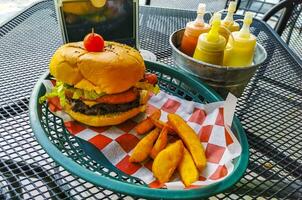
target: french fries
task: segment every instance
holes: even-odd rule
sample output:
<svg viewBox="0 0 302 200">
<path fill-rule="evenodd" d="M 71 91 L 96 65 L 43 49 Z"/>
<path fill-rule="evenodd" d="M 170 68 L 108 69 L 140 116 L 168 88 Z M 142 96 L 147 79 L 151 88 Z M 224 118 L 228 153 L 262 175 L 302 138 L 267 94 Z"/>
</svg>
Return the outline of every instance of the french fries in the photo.
<svg viewBox="0 0 302 200">
<path fill-rule="evenodd" d="M 163 150 L 166 146 L 168 142 L 168 128 L 166 127 L 164 127 L 161 132 L 154 145 L 150 153 L 150 157 L 154 159 L 155 159 L 155 158 L 161 150 Z"/>
<path fill-rule="evenodd" d="M 197 169 L 189 151 L 185 148 L 184 149 L 183 156 L 181 161 L 179 165 L 178 166 L 178 171 L 182 181 L 184 184 L 184 185 L 188 187 L 189 186 L 193 183 L 198 180 L 199 174 L 198 169 Z"/>
<path fill-rule="evenodd" d="M 144 120 L 138 124 L 136 125 L 135 129 L 138 135 L 139 134 L 144 134 L 151 130 L 152 130 L 152 127 L 153 129 L 155 125 L 152 123 L 151 119 L 158 120 L 160 118 L 161 112 L 160 110 L 156 110 L 155 112 L 150 115 L 150 117 L 148 117 Z"/>
<path fill-rule="evenodd" d="M 158 119 L 150 118 L 150 119 L 155 126 L 161 129 L 164 129 L 162 128 L 167 127 L 168 129 L 168 133 L 170 134 L 174 134 L 175 132 L 172 126 L 167 123 L 164 122 Z"/>
<path fill-rule="evenodd" d="M 161 184 L 168 182 L 176 169 L 178 172 L 182 181 L 186 187 L 190 186 L 193 183 L 198 180 L 199 174 L 206 166 L 206 159 L 204 150 L 194 130 L 177 114 L 168 114 L 168 122 L 160 121 L 161 111 L 157 110 L 136 126 L 135 129 L 138 134 L 143 134 L 150 131 L 144 138 L 140 140 L 134 149 L 132 154 L 129 159 L 130 162 L 143 162 L 149 155 L 153 160 L 152 170 L 154 177 L 156 177 Z M 171 134 L 169 138 L 167 134 Z"/>
<path fill-rule="evenodd" d="M 168 114 L 168 121 L 173 128 L 175 130 L 186 146 L 191 154 L 195 164 L 197 168 L 200 172 L 205 168 L 206 164 L 206 159 L 204 150 L 195 132 L 179 115 L 175 114 Z"/>
<path fill-rule="evenodd" d="M 183 141 L 179 140 L 174 143 L 170 145 L 160 152 L 156 157 L 153 163 L 152 167 L 152 171 L 154 175 L 159 181 L 161 183 L 163 183 L 168 182 L 174 171 L 177 167 L 181 160 L 183 155 L 183 151 L 184 147 L 182 142 Z"/>
<path fill-rule="evenodd" d="M 145 160 L 148 156 L 152 148 L 155 141 L 158 137 L 160 129 L 156 128 L 155 129 L 151 131 L 151 132 L 138 142 L 138 143 L 134 149 L 129 159 L 129 162 L 141 162 Z"/>
</svg>

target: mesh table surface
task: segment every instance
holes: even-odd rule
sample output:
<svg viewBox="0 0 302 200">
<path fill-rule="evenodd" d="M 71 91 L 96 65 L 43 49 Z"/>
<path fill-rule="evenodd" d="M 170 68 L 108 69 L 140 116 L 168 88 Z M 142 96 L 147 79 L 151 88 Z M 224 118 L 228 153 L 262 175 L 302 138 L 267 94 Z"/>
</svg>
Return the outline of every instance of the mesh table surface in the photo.
<svg viewBox="0 0 302 200">
<path fill-rule="evenodd" d="M 302 34 L 302 3 L 294 7 L 293 12 L 287 23 L 287 25 L 284 31 L 281 36 L 281 37 L 289 46 L 294 52 L 302 57 L 302 42 L 301 38 Z"/>
<path fill-rule="evenodd" d="M 85 198 L 94 199 L 133 199 L 129 197 L 96 187 L 70 174 L 55 164 L 36 141 L 29 124 L 28 109 L 28 103 L 32 88 L 39 77 L 47 69 L 49 60 L 54 51 L 62 44 L 61 36 L 56 21 L 56 17 L 52 1 L 39 3 L 28 9 L 0 28 L 0 189 L 0 199 L 81 199 Z M 224 193 L 211 198 L 246 199 L 257 198 L 298 199 L 302 197 L 302 81 L 302 65 L 297 56 L 293 57 L 282 43 L 276 37 L 266 25 L 256 20 L 253 24 L 252 30 L 258 35 L 258 40 L 266 49 L 268 53 L 268 59 L 259 69 L 240 99 L 237 113 L 244 127 L 248 137 L 250 146 L 250 163 L 244 177 L 232 188 Z M 140 7 L 140 39 L 141 47 L 155 53 L 159 61 L 173 66 L 168 39 L 170 34 L 177 29 L 184 27 L 185 23 L 195 17 L 195 12 L 181 10 Z"/>
</svg>

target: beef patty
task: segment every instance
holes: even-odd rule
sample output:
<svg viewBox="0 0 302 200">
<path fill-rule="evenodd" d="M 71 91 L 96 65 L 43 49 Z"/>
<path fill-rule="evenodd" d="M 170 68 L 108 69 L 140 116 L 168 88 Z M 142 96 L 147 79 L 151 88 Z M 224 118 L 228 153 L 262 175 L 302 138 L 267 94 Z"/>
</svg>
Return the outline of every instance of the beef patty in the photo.
<svg viewBox="0 0 302 200">
<path fill-rule="evenodd" d="M 79 112 L 88 115 L 102 115 L 111 113 L 124 112 L 136 107 L 139 107 L 140 103 L 139 104 L 140 100 L 139 96 L 133 101 L 128 103 L 120 104 L 111 104 L 101 103 L 94 105 L 90 107 L 83 102 L 82 100 L 78 99 L 74 99 L 67 97 L 68 102 L 71 104 L 71 109 L 75 112 Z"/>
</svg>

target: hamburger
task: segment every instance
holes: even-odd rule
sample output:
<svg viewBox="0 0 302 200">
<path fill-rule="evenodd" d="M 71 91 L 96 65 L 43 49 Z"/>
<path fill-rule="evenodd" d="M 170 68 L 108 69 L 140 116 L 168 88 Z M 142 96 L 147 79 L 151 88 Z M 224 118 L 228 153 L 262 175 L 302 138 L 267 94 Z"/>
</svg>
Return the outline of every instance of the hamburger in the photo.
<svg viewBox="0 0 302 200">
<path fill-rule="evenodd" d="M 49 65 L 50 73 L 56 80 L 56 84 L 50 93 L 48 93 L 39 100 L 41 102 L 54 97 L 59 98 L 62 109 L 67 113 L 75 120 L 87 125 L 94 126 L 104 126 L 120 124 L 128 119 L 133 117 L 140 113 L 145 111 L 149 92 L 156 93 L 160 90 L 155 82 L 150 80 L 150 74 L 146 76 L 144 60 L 138 51 L 128 46 L 114 42 L 105 41 L 102 51 L 98 52 L 91 52 L 86 49 L 83 42 L 69 43 L 62 46 L 54 53 Z"/>
</svg>

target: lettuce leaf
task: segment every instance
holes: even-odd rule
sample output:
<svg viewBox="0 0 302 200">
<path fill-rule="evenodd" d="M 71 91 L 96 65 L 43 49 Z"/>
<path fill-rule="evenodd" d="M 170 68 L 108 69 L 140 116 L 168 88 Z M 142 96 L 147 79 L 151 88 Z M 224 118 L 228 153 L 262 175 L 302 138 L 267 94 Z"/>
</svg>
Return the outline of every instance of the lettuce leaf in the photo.
<svg viewBox="0 0 302 200">
<path fill-rule="evenodd" d="M 149 91 L 155 94 L 158 94 L 160 91 L 160 89 L 158 85 L 156 84 L 154 87 L 152 84 L 145 82 L 139 82 L 135 84 L 135 87 L 141 89 Z"/>
<path fill-rule="evenodd" d="M 99 94 L 94 91 L 88 91 L 84 90 L 84 98 L 86 99 L 93 100 L 105 95 L 107 93 L 101 93 Z"/>
<path fill-rule="evenodd" d="M 73 92 L 72 100 L 73 99 L 78 99 L 83 96 L 83 91 L 78 89 L 77 91 L 76 88 Z"/>
<path fill-rule="evenodd" d="M 56 84 L 50 93 L 48 93 L 43 96 L 39 98 L 39 103 L 43 103 L 48 99 L 46 98 L 57 97 L 55 96 L 59 97 L 61 106 L 65 106 L 66 105 L 66 101 L 65 92 L 66 91 L 73 93 L 72 99 L 78 99 L 82 97 L 89 100 L 94 100 L 102 96 L 106 95 L 106 93 L 101 93 L 99 94 L 94 91 L 88 91 L 76 88 L 73 88 L 75 87 L 62 83 L 64 82 L 57 81 Z"/>
<path fill-rule="evenodd" d="M 50 93 L 47 93 L 43 96 L 39 98 L 39 102 L 40 104 L 44 103 L 47 99 L 48 98 L 55 97 L 57 96 L 59 98 L 61 106 L 63 106 L 63 108 L 66 104 L 65 91 L 66 89 L 63 82 L 61 82 L 57 81 L 55 86 Z"/>
</svg>

